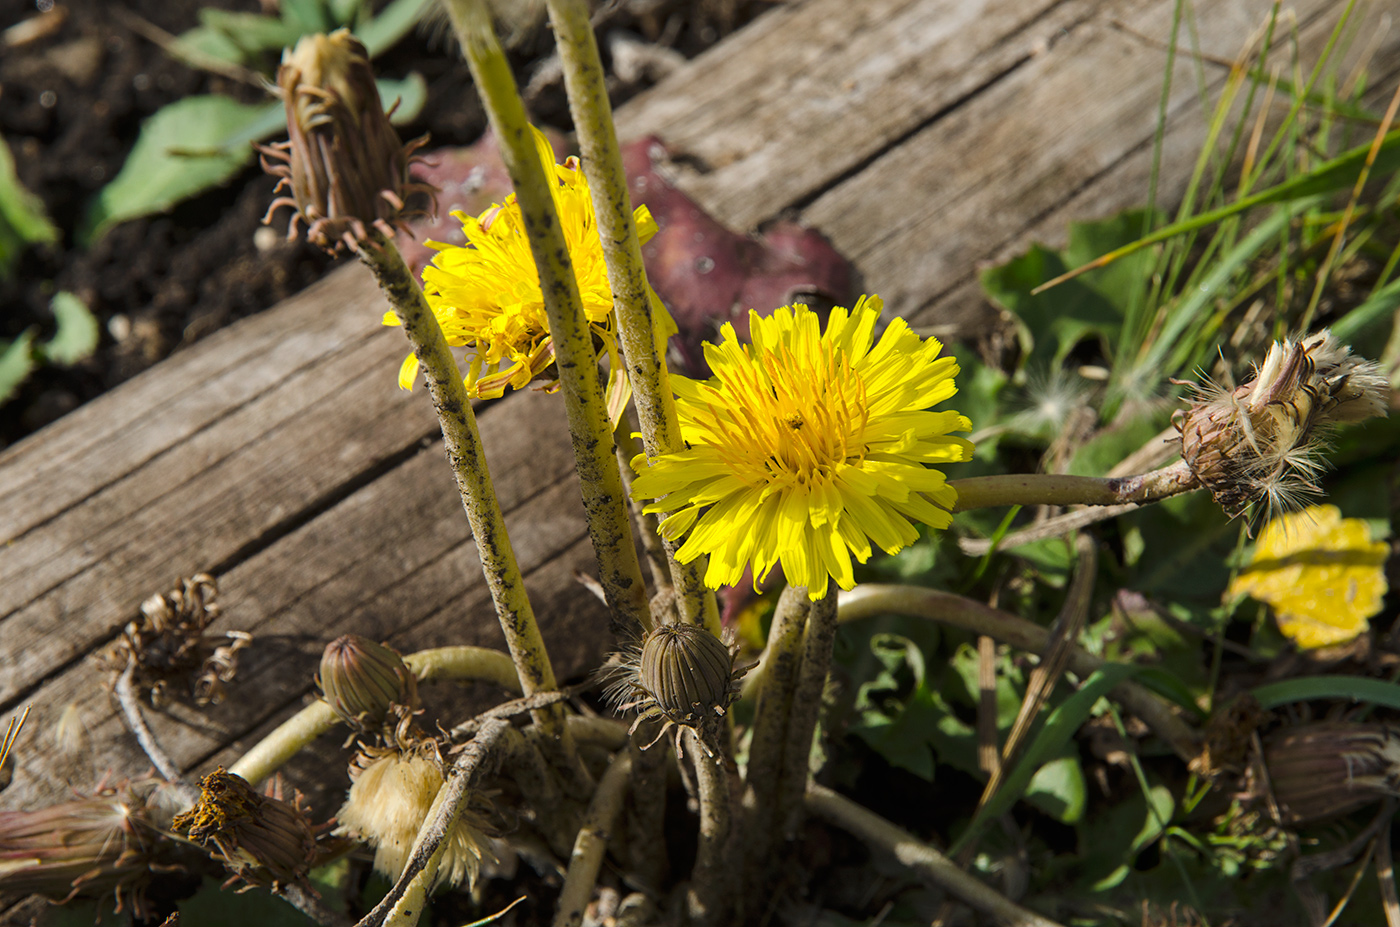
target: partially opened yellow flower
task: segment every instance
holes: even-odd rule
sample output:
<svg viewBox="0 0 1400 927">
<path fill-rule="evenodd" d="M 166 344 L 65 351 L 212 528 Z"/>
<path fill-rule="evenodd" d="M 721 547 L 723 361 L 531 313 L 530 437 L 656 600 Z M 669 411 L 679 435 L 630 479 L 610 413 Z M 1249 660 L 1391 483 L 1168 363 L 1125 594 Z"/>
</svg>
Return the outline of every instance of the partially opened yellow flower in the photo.
<svg viewBox="0 0 1400 927">
<path fill-rule="evenodd" d="M 451 214 L 463 222 L 466 246 L 427 242 L 439 252 L 423 273 L 425 295 L 450 345 L 471 347 L 469 369 L 464 379 L 469 395 L 482 398 L 500 397 L 507 386 L 518 390 L 540 375 L 554 361 L 542 291 L 516 196 L 512 194 L 476 219 L 458 211 Z M 536 149 L 553 182 L 552 191 L 587 319 L 602 338 L 614 371 L 620 370 L 611 320 L 613 302 L 592 202 L 577 157 L 555 165 L 552 148 L 541 132 L 535 131 Z M 633 211 L 640 239 L 645 243 L 658 229 L 645 205 Z M 417 357 L 409 355 L 400 367 L 399 386 L 411 390 L 418 371 Z M 396 314 L 387 312 L 382 322 L 387 325 L 399 325 Z"/>
<path fill-rule="evenodd" d="M 876 344 L 873 333 L 883 304 L 877 296 L 863 297 L 853 310 L 833 309 L 824 333 L 817 315 L 804 305 L 779 308 L 768 319 L 749 314 L 753 345 L 740 345 L 731 324 L 724 325 L 720 345 L 706 345 L 706 357 L 715 377 L 703 382 L 672 376 L 686 449 L 650 460 L 635 457 L 634 495 L 651 500 L 647 512 L 670 512 L 660 529 L 669 540 L 689 535 L 676 555 L 684 562 L 710 555 L 705 581 L 712 587 L 739 582 L 748 564 L 759 582 L 780 562 L 789 583 L 806 586 L 812 600 L 826 594 L 830 577 L 843 589 L 854 586 L 852 558 L 865 563 L 873 542 L 892 554 L 919 537 L 911 520 L 945 529 L 957 494 L 931 465 L 969 460 L 974 446 L 949 432 L 970 430 L 970 420 L 956 412 L 929 410 L 954 395 L 957 365 L 936 339 L 919 339 L 901 318 L 893 321 Z"/>
<path fill-rule="evenodd" d="M 1389 547 L 1384 541 L 1371 541 L 1367 524 L 1359 519 L 1343 519 L 1337 506 L 1317 505 L 1273 519 L 1263 528 L 1249 565 L 1233 580 L 1227 593 L 1232 596 L 1245 593 L 1272 606 L 1282 632 L 1304 650 L 1350 641 L 1367 629 L 1369 617 L 1379 612 L 1387 587 L 1383 569 Z"/>
</svg>

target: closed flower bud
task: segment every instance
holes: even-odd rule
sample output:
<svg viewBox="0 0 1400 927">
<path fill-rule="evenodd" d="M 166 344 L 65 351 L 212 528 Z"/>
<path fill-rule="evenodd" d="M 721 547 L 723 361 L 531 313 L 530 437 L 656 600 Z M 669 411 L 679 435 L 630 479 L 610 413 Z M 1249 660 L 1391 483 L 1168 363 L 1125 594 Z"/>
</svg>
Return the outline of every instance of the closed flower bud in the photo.
<svg viewBox="0 0 1400 927">
<path fill-rule="evenodd" d="M 1378 724 L 1320 723 L 1291 727 L 1270 738 L 1263 751 L 1270 784 L 1284 823 L 1296 825 L 1341 815 L 1388 796 L 1400 795 L 1400 729 Z"/>
<path fill-rule="evenodd" d="M 1300 507 L 1304 498 L 1319 491 L 1314 481 L 1323 468 L 1317 441 L 1334 425 L 1386 414 L 1388 387 L 1376 364 L 1354 356 L 1325 329 L 1299 342 L 1275 342 L 1253 379 L 1232 391 L 1213 384 L 1196 385 L 1196 398 L 1189 410 L 1177 413 L 1174 423 L 1181 435 L 1183 460 L 1232 518 L 1262 503 L 1274 514 Z"/>
<path fill-rule="evenodd" d="M 639 651 L 623 662 L 609 691 L 620 710 L 640 709 L 633 731 L 645 720 L 658 719 L 664 722 L 653 744 L 674 725 L 692 728 L 711 753 L 717 723 L 737 695 L 738 681 L 747 670 L 734 668 L 734 648 L 728 646 L 702 627 L 681 623 L 660 625 L 646 635 Z"/>
<path fill-rule="evenodd" d="M 265 222 L 279 206 L 288 205 L 295 209 L 288 237 L 295 238 L 298 219 L 306 222 L 308 240 L 333 254 L 347 244 L 353 250 L 368 239 L 371 226 L 388 237 L 405 216 L 405 199 L 413 192 L 432 192 L 430 187 L 409 177 L 413 152 L 427 142 L 425 136 L 404 146 L 383 110 L 365 47 L 344 28 L 331 34 L 305 36 L 283 58 L 276 81 L 286 109 L 289 141 L 260 148 L 264 170 L 282 179 L 277 190 L 290 189 L 290 196 L 282 196 L 273 201 Z"/>
<path fill-rule="evenodd" d="M 324 650 L 317 680 L 330 707 L 346 722 L 365 731 L 383 724 L 392 705 L 401 705 L 413 711 L 419 705 L 415 678 L 398 653 L 388 647 L 361 636 L 349 634 L 332 641 Z"/>
<path fill-rule="evenodd" d="M 302 881 L 316 860 L 316 840 L 309 818 L 298 801 L 288 802 L 260 794 L 244 779 L 221 768 L 201 779 L 201 796 L 195 807 L 172 820 L 172 830 L 187 831 L 190 839 L 207 850 L 249 885 L 284 886 Z"/>
<path fill-rule="evenodd" d="M 156 824 L 148 801 L 154 791 L 154 782 L 101 789 L 94 796 L 33 811 L 0 811 L 0 902 L 12 901 L 35 893 L 57 901 L 113 896 L 118 911 L 128 908 L 141 921 L 153 915 L 144 896 L 156 869 L 169 870 L 178 860 L 179 848 Z"/>
</svg>

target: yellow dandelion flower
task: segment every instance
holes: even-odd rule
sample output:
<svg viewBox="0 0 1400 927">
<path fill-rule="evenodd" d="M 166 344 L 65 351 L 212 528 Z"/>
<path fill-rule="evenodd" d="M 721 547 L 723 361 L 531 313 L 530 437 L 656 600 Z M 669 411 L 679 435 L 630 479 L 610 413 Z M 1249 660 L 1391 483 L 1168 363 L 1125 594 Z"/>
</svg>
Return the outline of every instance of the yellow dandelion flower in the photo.
<svg viewBox="0 0 1400 927">
<path fill-rule="evenodd" d="M 945 529 L 957 496 L 941 472 L 927 465 L 968 460 L 974 445 L 949 433 L 970 430 L 969 420 L 957 412 L 930 410 L 955 394 L 956 360 L 939 356 L 942 346 L 936 339 L 921 339 L 896 318 L 876 344 L 873 332 L 883 304 L 877 296 L 863 297 L 853 310 L 834 308 L 823 333 L 817 315 L 804 305 L 784 306 L 767 319 L 751 313 L 752 346 L 738 344 L 732 325 L 724 325 L 720 345 L 706 345 L 706 356 L 715 377 L 703 382 L 672 376 L 686 449 L 649 461 L 637 456 L 634 494 L 654 501 L 646 511 L 671 513 L 660 525 L 668 540 L 689 534 L 677 555 L 684 563 L 708 553 L 707 585 L 737 584 L 749 563 L 760 582 L 779 562 L 789 583 L 805 585 L 813 600 L 825 595 L 830 577 L 843 589 L 854 586 L 852 556 L 865 563 L 874 543 L 893 554 L 919 537 L 911 519 Z"/>
<path fill-rule="evenodd" d="M 449 345 L 470 347 L 469 371 L 464 379 L 469 395 L 481 398 L 499 398 L 507 386 L 518 390 L 540 375 L 554 360 L 541 286 L 516 196 L 512 194 L 476 219 L 458 211 L 451 214 L 463 222 L 466 246 L 427 242 L 439 252 L 423 273 L 424 291 Z M 577 157 L 555 165 L 552 149 L 542 133 L 535 130 L 536 150 L 553 180 L 552 196 L 564 232 L 585 315 L 603 342 L 616 370 L 620 369 L 611 319 L 613 301 L 590 195 Z M 633 211 L 640 239 L 646 243 L 658 228 L 646 206 Z M 411 390 L 418 371 L 418 358 L 409 354 L 400 369 L 399 386 Z M 392 310 L 382 318 L 385 325 L 400 324 Z"/>
<path fill-rule="evenodd" d="M 1273 607 L 1281 632 L 1305 650 L 1349 641 L 1367 630 L 1369 617 L 1380 611 L 1387 588 L 1383 567 L 1390 547 L 1383 541 L 1372 541 L 1367 524 L 1359 519 L 1343 519 L 1339 509 L 1332 505 L 1317 505 L 1272 519 L 1262 531 L 1248 566 L 1230 583 L 1229 596 L 1245 593 Z"/>
</svg>

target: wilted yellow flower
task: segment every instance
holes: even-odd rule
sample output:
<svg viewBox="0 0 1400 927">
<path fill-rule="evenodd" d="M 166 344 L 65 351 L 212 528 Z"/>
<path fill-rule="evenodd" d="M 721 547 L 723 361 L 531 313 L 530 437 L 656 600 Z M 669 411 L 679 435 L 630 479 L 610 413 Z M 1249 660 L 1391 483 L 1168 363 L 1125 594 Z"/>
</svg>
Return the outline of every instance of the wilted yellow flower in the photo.
<svg viewBox="0 0 1400 927">
<path fill-rule="evenodd" d="M 1379 612 L 1387 587 L 1383 569 L 1389 545 L 1371 540 L 1366 522 L 1358 519 L 1343 519 L 1337 506 L 1319 505 L 1273 519 L 1263 529 L 1249 565 L 1231 582 L 1229 596 L 1246 593 L 1273 606 L 1281 631 L 1303 649 L 1318 648 L 1350 640 L 1367 630 L 1369 617 Z"/>
<path fill-rule="evenodd" d="M 456 211 L 468 241 L 465 247 L 429 241 L 438 253 L 423 273 L 424 291 L 449 345 L 471 347 L 470 368 L 464 380 L 470 396 L 484 398 L 500 397 L 507 386 L 518 390 L 540 375 L 554 360 L 542 291 L 516 195 L 512 194 L 476 219 Z M 555 182 L 551 188 L 587 319 L 603 341 L 616 371 L 620 369 L 611 319 L 613 301 L 591 198 L 576 157 L 555 165 L 552 148 L 541 132 L 534 132 L 538 155 Z M 633 211 L 641 242 L 646 243 L 658 229 L 645 205 Z M 400 370 L 399 385 L 411 390 L 418 371 L 417 357 L 409 354 Z M 385 325 L 400 325 L 395 313 L 385 313 Z"/>
<path fill-rule="evenodd" d="M 824 334 L 817 315 L 804 305 L 779 308 L 768 319 L 751 312 L 752 346 L 738 344 L 732 325 L 724 325 L 720 345 L 706 345 L 706 356 L 715 377 L 703 382 L 672 376 L 686 449 L 649 461 L 637 456 L 634 494 L 652 500 L 648 512 L 672 512 L 661 524 L 662 534 L 671 539 L 690 533 L 677 555 L 685 563 L 707 553 L 711 561 L 704 581 L 711 586 L 737 583 L 749 563 L 759 581 L 780 561 L 788 582 L 806 587 L 813 600 L 825 594 L 831 577 L 844 589 L 855 585 L 851 556 L 864 563 L 871 554 L 871 541 L 893 554 L 919 537 L 910 519 L 946 528 L 957 496 L 941 472 L 926 465 L 968 460 L 973 444 L 948 433 L 970 430 L 970 420 L 956 412 L 929 409 L 955 395 L 956 360 L 939 356 L 942 346 L 936 339 L 920 339 L 897 317 L 876 345 L 873 332 L 883 304 L 878 296 L 863 297 L 853 310 L 833 308 Z"/>
</svg>

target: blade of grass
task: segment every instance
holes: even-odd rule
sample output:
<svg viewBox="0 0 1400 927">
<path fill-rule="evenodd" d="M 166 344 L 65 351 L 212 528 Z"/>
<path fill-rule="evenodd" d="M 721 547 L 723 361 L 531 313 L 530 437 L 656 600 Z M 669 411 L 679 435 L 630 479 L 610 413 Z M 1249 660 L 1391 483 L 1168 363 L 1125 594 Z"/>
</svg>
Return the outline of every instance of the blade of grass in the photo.
<svg viewBox="0 0 1400 927">
<path fill-rule="evenodd" d="M 1400 686 L 1387 681 L 1353 676 L 1326 675 L 1286 680 L 1259 686 L 1252 690 L 1253 695 L 1263 709 L 1268 710 L 1290 703 L 1318 699 L 1335 699 L 1372 703 L 1385 707 L 1400 709 Z"/>
</svg>

